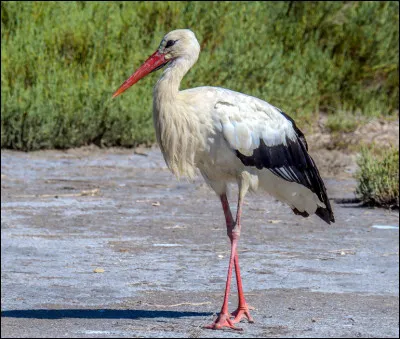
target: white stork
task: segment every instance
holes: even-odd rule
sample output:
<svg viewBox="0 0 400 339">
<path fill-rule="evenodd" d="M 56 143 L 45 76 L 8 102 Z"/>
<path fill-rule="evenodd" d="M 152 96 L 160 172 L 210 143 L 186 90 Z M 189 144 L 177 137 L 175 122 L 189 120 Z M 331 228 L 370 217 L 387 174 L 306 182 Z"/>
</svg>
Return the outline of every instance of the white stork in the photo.
<svg viewBox="0 0 400 339">
<path fill-rule="evenodd" d="M 179 91 L 180 83 L 183 77 L 196 62 L 200 52 L 200 47 L 194 33 L 187 29 L 179 29 L 166 34 L 155 53 L 150 56 L 136 72 L 123 83 L 112 97 L 116 97 L 149 73 L 167 66 L 154 89 L 153 116 L 157 140 L 168 167 L 177 177 L 184 176 L 192 178 L 197 167 L 207 183 L 220 198 L 226 221 L 227 233 L 231 243 L 231 251 L 224 300 L 221 312 L 216 320 L 205 328 L 218 329 L 226 327 L 241 330 L 234 325 L 244 317 L 253 322 L 249 309 L 244 297 L 238 259 L 237 246 L 240 235 L 242 205 L 246 192 L 262 189 L 288 205 L 294 213 L 306 217 L 314 213 L 329 224 L 334 221 L 334 215 L 324 185 L 314 161 L 308 153 L 306 139 L 293 120 L 279 109 L 260 99 L 223 88 L 213 87 L 201 87 Z M 235 267 L 239 299 L 238 309 L 232 313 L 228 313 L 228 299 L 233 266 Z M 227 185 L 231 182 L 237 182 L 239 190 L 236 218 L 233 219 L 227 198 Z"/>
</svg>

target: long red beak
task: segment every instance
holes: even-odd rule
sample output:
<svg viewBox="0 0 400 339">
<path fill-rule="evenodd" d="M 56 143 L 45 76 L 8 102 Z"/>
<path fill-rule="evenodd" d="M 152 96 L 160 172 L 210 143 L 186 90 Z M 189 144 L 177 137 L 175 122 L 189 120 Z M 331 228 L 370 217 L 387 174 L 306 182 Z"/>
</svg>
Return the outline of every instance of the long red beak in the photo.
<svg viewBox="0 0 400 339">
<path fill-rule="evenodd" d="M 170 61 L 165 59 L 165 55 L 160 53 L 157 51 L 151 55 L 139 68 L 139 69 L 130 76 L 118 89 L 113 95 L 112 98 L 116 97 L 125 91 L 130 87 L 139 81 L 139 80 L 158 68 L 161 67 Z"/>
</svg>

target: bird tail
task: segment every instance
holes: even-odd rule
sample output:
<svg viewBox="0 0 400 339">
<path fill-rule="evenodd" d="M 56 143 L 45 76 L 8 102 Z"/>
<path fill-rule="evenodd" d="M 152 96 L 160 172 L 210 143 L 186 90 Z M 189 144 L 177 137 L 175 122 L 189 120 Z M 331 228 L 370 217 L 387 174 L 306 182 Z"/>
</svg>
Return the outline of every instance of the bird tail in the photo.
<svg viewBox="0 0 400 339">
<path fill-rule="evenodd" d="M 317 191 L 318 195 L 321 200 L 325 205 L 325 207 L 318 206 L 318 207 L 315 213 L 318 216 L 327 223 L 330 224 L 335 222 L 335 220 L 333 212 L 326 190 L 324 183 L 314 162 L 310 155 L 309 154 L 309 159 L 311 163 L 312 164 L 311 169 L 314 173 L 313 177 L 314 177 L 315 182 L 316 180 L 315 186 L 319 188 Z"/>
<path fill-rule="evenodd" d="M 315 213 L 318 216 L 327 223 L 330 224 L 335 222 L 335 220 L 330 204 L 328 199 L 328 204 L 327 208 L 318 207 Z"/>
</svg>

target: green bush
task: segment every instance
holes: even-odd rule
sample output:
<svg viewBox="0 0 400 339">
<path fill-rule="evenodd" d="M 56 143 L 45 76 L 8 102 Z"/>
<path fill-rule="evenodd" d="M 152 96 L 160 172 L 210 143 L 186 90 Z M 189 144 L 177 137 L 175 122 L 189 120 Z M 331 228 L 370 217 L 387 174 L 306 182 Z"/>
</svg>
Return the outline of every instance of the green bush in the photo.
<svg viewBox="0 0 400 339">
<path fill-rule="evenodd" d="M 385 151 L 380 155 L 376 155 L 376 151 L 364 148 L 358 161 L 359 169 L 356 176 L 358 182 L 356 190 L 356 193 L 366 205 L 374 206 L 393 207 L 399 207 L 399 149 L 393 148 Z"/>
<path fill-rule="evenodd" d="M 296 119 L 301 126 L 308 123 L 320 110 L 331 113 L 360 111 L 365 116 L 393 115 L 398 109 L 399 3 L 394 1 L 380 2 L 183 2 L 84 2 L 14 2 L 2 1 L 1 7 L 1 147 L 18 149 L 63 148 L 88 144 L 131 146 L 155 141 L 152 123 L 152 88 L 160 74 L 155 72 L 117 100 L 110 100 L 111 95 L 118 87 L 157 47 L 164 34 L 176 28 L 191 28 L 196 34 L 202 49 L 199 61 L 183 81 L 181 88 L 209 85 L 225 87 L 259 97 L 279 107 Z"/>
</svg>

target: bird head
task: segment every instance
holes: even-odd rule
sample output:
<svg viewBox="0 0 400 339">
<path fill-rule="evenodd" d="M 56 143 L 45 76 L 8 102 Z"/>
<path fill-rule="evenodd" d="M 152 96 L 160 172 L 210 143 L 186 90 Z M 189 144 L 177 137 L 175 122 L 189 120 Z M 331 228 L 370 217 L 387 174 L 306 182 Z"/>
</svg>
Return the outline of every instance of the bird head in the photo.
<svg viewBox="0 0 400 339">
<path fill-rule="evenodd" d="M 179 59 L 184 59 L 188 60 L 192 63 L 196 62 L 200 51 L 200 46 L 193 32 L 188 29 L 179 29 L 170 32 L 164 36 L 157 50 L 132 74 L 118 89 L 113 95 L 114 98 L 126 90 L 148 74 L 162 68 L 173 61 Z"/>
</svg>

